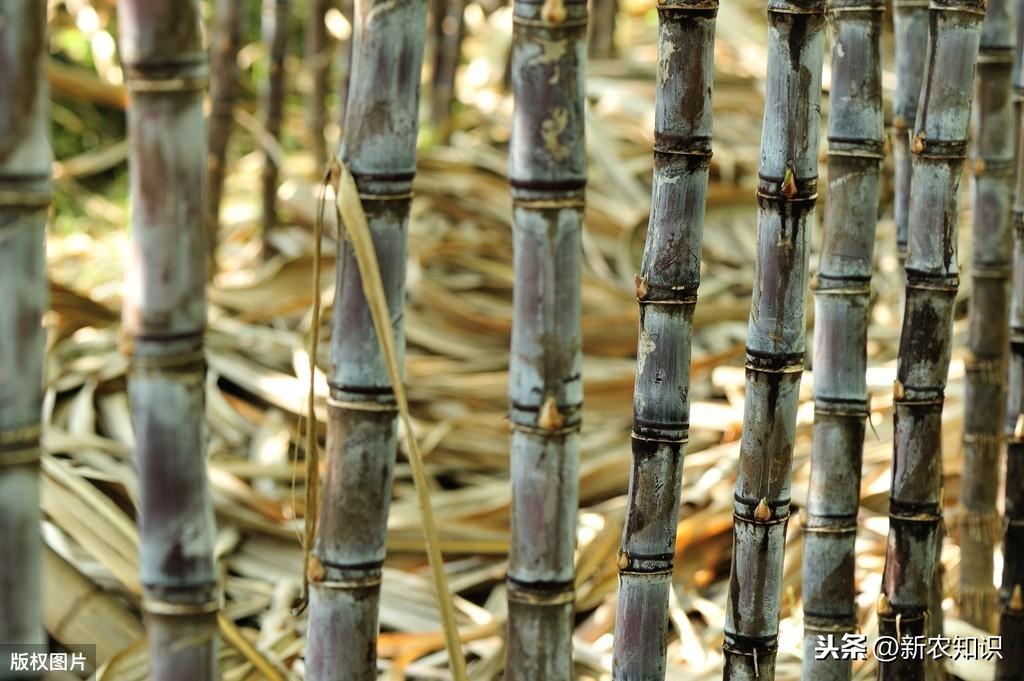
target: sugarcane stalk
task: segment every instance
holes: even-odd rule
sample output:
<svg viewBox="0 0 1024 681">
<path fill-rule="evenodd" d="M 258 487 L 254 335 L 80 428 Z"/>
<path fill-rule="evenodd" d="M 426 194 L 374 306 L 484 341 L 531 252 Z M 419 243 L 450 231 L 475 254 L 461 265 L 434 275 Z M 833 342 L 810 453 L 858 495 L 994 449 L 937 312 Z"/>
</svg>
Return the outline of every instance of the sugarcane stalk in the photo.
<svg viewBox="0 0 1024 681">
<path fill-rule="evenodd" d="M 242 36 L 242 0 L 216 0 L 214 7 L 215 16 L 211 46 L 211 75 L 209 91 L 211 106 L 208 122 L 208 167 L 206 197 L 206 219 L 208 259 L 211 277 L 216 270 L 216 251 L 218 235 L 220 206 L 226 170 L 227 148 L 233 125 L 233 110 L 238 87 L 238 73 L 237 56 Z"/>
<path fill-rule="evenodd" d="M 882 591 L 878 609 L 880 636 L 927 636 L 930 630 L 928 621 L 942 615 L 929 609 L 942 523 L 941 417 L 952 342 L 953 305 L 958 284 L 957 235 L 959 186 L 966 150 L 974 76 L 985 4 L 980 0 L 933 0 L 929 12 L 929 32 L 925 74 L 912 144 L 912 190 L 910 200 L 905 305 L 894 394 L 894 460 L 889 514 L 890 524 Z M 927 661 L 916 655 L 880 663 L 880 679 L 923 680 Z"/>
<path fill-rule="evenodd" d="M 633 400 L 632 462 L 627 511 L 618 561 L 619 587 L 613 654 L 613 679 L 655 681 L 665 678 L 669 603 L 682 474 L 682 461 L 689 430 L 689 376 L 693 320 L 700 277 L 701 242 L 711 153 L 713 54 L 717 0 L 686 0 L 659 3 L 659 53 L 655 107 L 654 172 L 651 213 L 636 290 L 640 311 L 637 371 Z"/>
<path fill-rule="evenodd" d="M 1005 417 L 1006 467 L 1004 486 L 1004 508 L 1003 567 L 999 592 L 999 632 L 1002 639 L 1002 659 L 996 661 L 996 681 L 1024 681 L 1024 559 L 1024 152 L 1024 25 L 1024 1 L 1016 1 L 1017 23 L 1013 85 L 1015 103 L 1016 147 L 1013 217 L 1013 244 L 1010 312 L 1009 317 L 1009 374 Z"/>
<path fill-rule="evenodd" d="M 980 41 L 974 114 L 973 180 L 972 185 L 974 213 L 971 275 L 973 287 L 969 310 L 968 354 L 964 406 L 964 460 L 958 517 L 961 561 L 959 598 L 960 618 L 984 630 L 994 631 L 998 597 L 994 583 L 994 549 L 1002 534 L 1001 518 L 997 508 L 1006 400 L 1006 365 L 1008 348 L 1009 277 L 1011 272 L 1012 242 L 1011 224 L 1015 125 L 1012 98 L 1012 72 L 1014 41 L 1013 10 L 1011 0 L 988 0 Z"/>
<path fill-rule="evenodd" d="M 941 561 L 944 541 L 944 528 L 940 527 L 939 533 L 934 544 L 934 558 L 932 575 L 930 579 L 929 598 L 928 603 L 929 615 L 927 621 L 926 635 L 931 638 L 945 636 L 945 615 L 943 605 L 945 598 L 945 569 Z M 942 656 L 926 655 L 925 666 L 925 681 L 945 681 L 949 678 L 945 668 L 946 661 Z"/>
<path fill-rule="evenodd" d="M 337 61 L 336 65 L 338 102 L 337 119 L 340 128 L 343 132 L 344 128 L 352 58 L 352 39 L 351 34 L 347 39 L 341 40 L 337 50 Z M 350 25 L 353 23 L 353 0 L 341 0 L 341 12 Z"/>
<path fill-rule="evenodd" d="M 509 626 L 506 680 L 572 679 L 572 635 L 574 612 L 574 567 L 582 398 L 580 326 L 581 235 L 586 177 L 584 113 L 587 9 L 585 0 L 515 0 L 513 11 L 512 78 L 514 105 L 510 145 L 510 180 L 513 203 L 515 276 L 509 387 L 511 428 L 512 534 L 508 573 Z"/>
<path fill-rule="evenodd" d="M 830 5 L 832 85 L 829 98 L 828 205 L 815 292 L 814 351 L 814 431 L 807 505 L 804 521 L 803 581 L 804 647 L 803 679 L 807 681 L 849 681 L 852 676 L 851 660 L 816 656 L 819 635 L 838 637 L 856 630 L 858 619 L 854 568 L 863 445 L 868 407 L 866 378 L 870 288 L 884 138 L 880 46 L 885 0 L 833 0 Z"/>
<path fill-rule="evenodd" d="M 748 327 L 744 420 L 738 477 L 734 497 L 734 543 L 724 638 L 724 678 L 730 681 L 773 679 L 777 649 L 785 534 L 790 512 L 790 489 L 797 402 L 804 357 L 809 237 L 817 191 L 817 163 L 825 17 L 825 0 L 770 0 L 768 6 L 769 33 L 766 92 L 758 192 L 758 224 L 753 297 Z"/>
<path fill-rule="evenodd" d="M 158 680 L 217 679 L 216 614 L 219 607 L 218 580 L 213 556 L 214 520 L 206 475 L 205 366 L 203 343 L 206 314 L 206 242 L 203 230 L 206 132 L 202 105 L 207 76 L 207 55 L 203 49 L 198 2 L 176 0 L 118 0 L 122 60 L 131 103 L 128 115 L 132 246 L 126 268 L 122 322 L 129 356 L 128 390 L 137 443 L 135 453 L 139 482 L 140 567 L 145 617 L 151 653 L 151 678 Z"/>
<path fill-rule="evenodd" d="M 917 112 L 924 72 L 924 62 L 928 32 L 928 0 L 892 0 L 896 77 L 892 119 L 892 147 L 894 174 L 894 220 L 896 228 L 897 254 L 901 270 L 906 259 L 911 177 L 910 139 Z"/>
<path fill-rule="evenodd" d="M 7 303 L 0 307 L 0 556 L 0 642 L 23 645 L 45 643 L 42 596 L 42 543 L 39 531 L 39 467 L 45 343 L 42 318 L 47 306 L 47 283 L 44 240 L 50 194 L 51 153 L 48 141 L 48 96 L 43 69 L 46 40 L 46 1 L 0 0 L 0 289 L 7 294 Z M 42 679 L 40 671 L 12 675 L 15 679 Z"/>
<path fill-rule="evenodd" d="M 431 27 L 433 46 L 433 58 L 431 104 L 431 123 L 440 133 L 441 138 L 446 140 L 451 133 L 450 117 L 452 110 L 456 77 L 462 54 L 462 42 L 464 35 L 464 18 L 465 0 L 434 0 L 432 4 Z"/>
<path fill-rule="evenodd" d="M 306 676 L 312 680 L 369 681 L 377 679 L 376 652 L 381 572 L 385 554 L 386 527 L 396 455 L 396 401 L 359 276 L 355 253 L 344 239 L 339 243 L 337 284 L 333 315 L 326 452 L 327 466 L 316 541 L 308 570 L 311 590 Z M 357 0 L 355 8 L 352 78 L 340 155 L 356 180 L 374 243 L 399 354 L 404 353 L 404 302 L 406 247 L 413 176 L 415 172 L 420 74 L 426 29 L 427 0 Z"/>
<path fill-rule="evenodd" d="M 311 82 L 306 101 L 306 110 L 307 126 L 312 139 L 312 152 L 318 168 L 323 167 L 327 160 L 326 139 L 324 133 L 326 118 L 325 103 L 329 88 L 330 66 L 332 55 L 332 46 L 327 30 L 325 19 L 327 11 L 332 5 L 332 0 L 310 0 L 308 9 L 305 51 Z"/>
<path fill-rule="evenodd" d="M 263 122 L 265 131 L 274 139 L 280 141 L 285 91 L 285 78 L 284 63 L 288 39 L 289 0 L 263 0 L 261 28 L 263 44 L 268 48 L 268 62 L 267 75 L 262 94 Z M 262 181 L 262 240 L 263 256 L 268 257 L 274 253 L 269 237 L 277 223 L 277 191 L 280 170 L 273 154 L 265 150 L 263 156 Z"/>
<path fill-rule="evenodd" d="M 619 6 L 618 0 L 591 0 L 590 14 L 591 18 L 589 36 L 589 56 L 593 59 L 610 59 L 615 57 L 617 53 L 614 37 Z"/>
</svg>

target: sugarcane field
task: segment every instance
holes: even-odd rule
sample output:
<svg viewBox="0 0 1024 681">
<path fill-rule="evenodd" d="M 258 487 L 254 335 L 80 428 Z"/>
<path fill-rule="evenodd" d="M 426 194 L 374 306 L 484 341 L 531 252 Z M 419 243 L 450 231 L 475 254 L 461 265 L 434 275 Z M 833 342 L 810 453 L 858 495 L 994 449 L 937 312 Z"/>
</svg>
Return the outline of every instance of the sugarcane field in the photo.
<svg viewBox="0 0 1024 681">
<path fill-rule="evenodd" d="M 1024 681 L 1024 0 L 0 0 L 0 411 L 0 681 L 773 681 Z"/>
</svg>

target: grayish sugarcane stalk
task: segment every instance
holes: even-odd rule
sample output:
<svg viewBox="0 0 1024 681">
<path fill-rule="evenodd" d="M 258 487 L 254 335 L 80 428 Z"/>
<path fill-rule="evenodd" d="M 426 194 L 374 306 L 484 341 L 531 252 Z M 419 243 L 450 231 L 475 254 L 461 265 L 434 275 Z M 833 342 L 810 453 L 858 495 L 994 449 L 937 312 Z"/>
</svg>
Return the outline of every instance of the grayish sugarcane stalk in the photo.
<svg viewBox="0 0 1024 681">
<path fill-rule="evenodd" d="M 906 271 L 906 298 L 894 395 L 895 426 L 890 521 L 882 595 L 878 607 L 880 636 L 925 636 L 930 633 L 929 618 L 937 619 L 942 613 L 929 611 L 930 592 L 936 573 L 936 558 L 942 523 L 941 416 L 952 341 L 953 304 L 958 284 L 957 235 L 959 186 L 966 151 L 974 77 L 984 11 L 983 0 L 933 0 L 929 12 L 929 33 L 925 75 L 911 148 L 912 174 Z M 901 659 L 880 663 L 879 679 L 909 681 L 925 678 L 926 659 Z"/>
<path fill-rule="evenodd" d="M 804 648 L 803 680 L 809 681 L 850 681 L 852 674 L 851 660 L 816 657 L 819 636 L 839 637 L 856 630 L 855 544 L 860 493 L 861 466 L 868 402 L 866 379 L 870 286 L 884 142 L 880 45 L 885 0 L 835 0 L 830 4 L 832 84 L 829 102 L 828 205 L 815 293 L 814 350 L 814 387 L 815 415 L 811 471 L 804 531 L 803 572 Z"/>
<path fill-rule="evenodd" d="M 450 118 L 452 109 L 457 71 L 462 57 L 462 42 L 465 30 L 464 21 L 465 0 L 434 0 L 432 4 L 432 19 L 433 60 L 430 116 L 432 125 L 440 131 L 442 138 L 447 139 L 451 131 Z"/>
<path fill-rule="evenodd" d="M 659 48 L 655 117 L 654 174 L 651 215 L 636 292 L 640 309 L 637 380 L 634 387 L 633 454 L 628 506 L 619 555 L 619 590 L 614 643 L 613 678 L 619 681 L 656 681 L 665 678 L 668 615 L 684 450 L 688 438 L 690 367 L 693 315 L 699 286 L 701 245 L 711 150 L 714 34 L 718 0 L 680 0 L 659 4 Z"/>
<path fill-rule="evenodd" d="M 985 630 L 994 631 L 998 600 L 994 583 L 994 549 L 1001 536 L 1001 518 L 997 508 L 1005 411 L 1009 288 L 1012 260 L 1012 237 L 1011 224 L 1015 130 L 1012 96 L 1012 72 L 1014 37 L 1013 0 L 988 0 L 980 41 L 974 113 L 973 181 L 972 186 L 974 213 L 972 263 L 971 271 L 973 290 L 970 303 L 963 445 L 965 456 L 958 517 L 961 554 L 959 601 L 961 618 Z"/>
<path fill-rule="evenodd" d="M 48 302 L 44 239 L 50 195 L 51 154 L 48 142 L 48 97 L 43 70 L 46 41 L 46 2 L 42 0 L 0 0 L 0 291 L 5 291 L 6 301 L 0 308 L 0 556 L 0 641 L 15 644 L 45 644 L 43 622 L 39 487 L 39 464 L 45 342 L 42 318 Z M 42 679 L 38 671 L 10 678 Z"/>
<path fill-rule="evenodd" d="M 318 167 L 323 167 L 327 160 L 326 139 L 324 133 L 326 118 L 326 99 L 329 88 L 330 65 L 332 58 L 332 43 L 327 31 L 325 20 L 326 13 L 332 4 L 331 0 L 310 0 L 308 7 L 305 52 L 311 81 L 306 100 L 306 117 L 307 125 L 312 141 L 312 152 Z"/>
<path fill-rule="evenodd" d="M 226 171 L 227 148 L 233 125 L 233 111 L 238 85 L 238 72 L 237 57 L 242 35 L 242 0 L 216 0 L 214 7 L 215 16 L 211 45 L 211 77 L 209 89 L 211 109 L 208 121 L 208 167 L 206 201 L 206 224 L 208 244 L 208 256 L 211 275 L 216 271 L 215 255 L 217 244 L 220 206 Z"/>
<path fill-rule="evenodd" d="M 1015 8 L 1017 12 L 1016 53 L 1013 77 L 1017 134 L 1013 218 L 1013 263 L 1011 285 L 1011 302 L 1009 318 L 1009 375 L 1005 418 L 1006 450 L 1005 515 L 1003 546 L 1003 568 L 999 593 L 999 632 L 1002 638 L 1003 658 L 997 661 L 996 681 L 1024 681 L 1024 551 L 1024 152 L 1024 43 L 1024 2 L 1017 0 Z"/>
<path fill-rule="evenodd" d="M 351 68 L 353 38 L 349 37 L 341 41 L 337 48 L 337 58 L 336 62 L 338 105 L 337 118 L 340 128 L 344 131 L 344 126 Z M 352 0 L 341 0 L 341 10 L 343 15 L 350 24 L 354 23 Z"/>
<path fill-rule="evenodd" d="M 308 574 L 311 587 L 306 676 L 313 681 L 371 681 L 377 679 L 376 652 L 381 573 L 385 552 L 386 529 L 396 454 L 396 401 L 359 276 L 355 254 L 344 240 L 339 245 L 336 297 L 333 312 L 326 454 L 327 464 L 318 531 Z M 412 182 L 415 173 L 420 73 L 426 28 L 427 0 L 357 0 L 355 10 L 352 80 L 340 155 L 354 176 L 373 238 L 399 353 L 404 351 L 404 301 L 406 251 Z"/>
<path fill-rule="evenodd" d="M 897 252 L 901 268 L 906 259 L 911 177 L 911 163 L 910 144 L 911 130 L 916 119 L 924 71 L 924 62 L 928 32 L 928 0 L 892 0 L 896 75 L 896 86 L 893 104 L 892 131 L 892 143 L 894 174 L 894 220 L 896 228 Z"/>
<path fill-rule="evenodd" d="M 139 480 L 140 561 L 143 602 L 151 654 L 151 677 L 158 681 L 217 680 L 216 649 L 218 582 L 213 555 L 214 519 L 207 486 L 203 338 L 206 315 L 206 244 L 203 227 L 206 148 L 203 98 L 207 77 L 207 56 L 202 46 L 198 2 L 175 0 L 118 0 L 122 62 L 131 99 L 129 114 L 129 171 L 132 206 L 132 246 L 126 268 L 122 324 L 130 346 L 128 389 L 137 444 L 135 454 Z"/>
<path fill-rule="evenodd" d="M 759 209 L 753 298 L 748 327 L 744 421 L 739 468 L 734 500 L 734 543 L 725 628 L 725 679 L 732 681 L 774 678 L 778 633 L 785 534 L 790 512 L 790 489 L 797 402 L 804 357 L 809 237 L 817 191 L 817 164 L 825 18 L 825 0 L 770 0 L 768 6 L 768 63 L 758 191 Z"/>
<path fill-rule="evenodd" d="M 515 0 L 511 72 L 515 102 L 510 143 L 510 178 L 513 202 L 515 279 L 510 369 L 510 394 L 512 506 L 512 542 L 508 573 L 509 626 L 506 680 L 511 681 L 561 680 L 572 678 L 572 635 L 574 611 L 574 555 L 578 501 L 579 437 L 583 392 L 581 375 L 580 318 L 581 234 L 586 176 L 584 113 L 587 12 L 585 0 Z"/>
<path fill-rule="evenodd" d="M 280 140 L 285 91 L 285 78 L 284 63 L 288 39 L 289 0 L 263 0 L 261 29 L 263 42 L 268 50 L 267 78 L 263 88 L 262 99 L 264 129 L 275 140 Z M 280 169 L 272 154 L 264 151 L 262 176 L 262 244 L 264 257 L 274 254 L 270 242 L 270 235 L 277 223 L 277 192 Z"/>
</svg>

